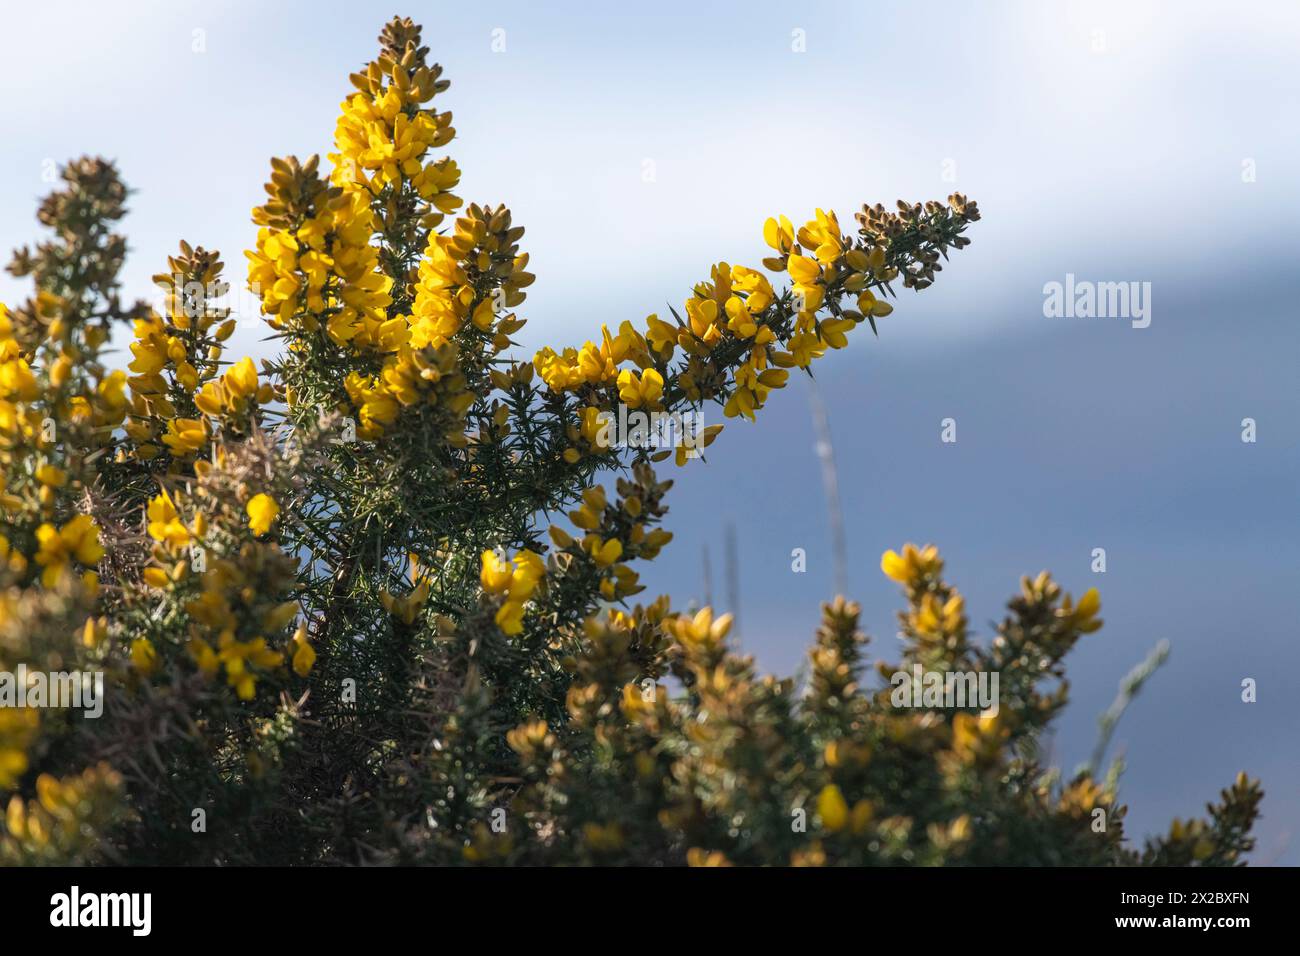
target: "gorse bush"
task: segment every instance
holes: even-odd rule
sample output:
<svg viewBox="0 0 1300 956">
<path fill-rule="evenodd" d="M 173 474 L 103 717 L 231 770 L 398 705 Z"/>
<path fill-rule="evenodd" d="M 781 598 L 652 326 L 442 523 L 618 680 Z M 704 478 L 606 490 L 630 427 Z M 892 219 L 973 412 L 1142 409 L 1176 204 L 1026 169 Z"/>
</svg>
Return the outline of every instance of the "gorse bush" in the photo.
<svg viewBox="0 0 1300 956">
<path fill-rule="evenodd" d="M 409 19 L 385 26 L 378 57 L 352 76 L 328 162 L 274 159 L 247 270 L 278 353 L 260 365 L 224 354 L 234 327 L 220 255 L 184 242 L 157 277 L 162 307 L 123 303 L 117 292 L 127 191 L 111 162 L 75 160 L 38 212 L 50 238 L 15 255 L 10 271 L 33 279 L 33 298 L 0 314 L 0 667 L 8 678 L 0 698 L 0 861 L 11 862 L 252 863 L 1240 863 L 1261 794 L 1243 775 L 1201 821 L 1179 822 L 1140 851 L 1125 845 L 1117 769 L 1065 778 L 1038 763 L 1036 739 L 1067 701 L 1061 661 L 1078 639 L 1100 627 L 1095 590 L 1073 601 L 1045 574 L 1024 581 L 989 647 L 973 644 L 963 601 L 933 547 L 886 553 L 881 567 L 904 591 L 901 659 L 868 680 L 857 606 L 840 598 L 824 607 L 804 684 L 762 675 L 728 648 L 729 615 L 673 608 L 667 595 L 641 604 L 638 569 L 666 546 L 666 481 L 653 465 L 690 473 L 723 426 L 679 430 L 667 448 L 615 440 L 610 426 L 650 412 L 753 420 L 788 379 L 887 314 L 896 288 L 926 289 L 979 210 L 965 199 L 862 209 L 852 234 L 822 210 L 803 226 L 768 219 L 761 269 L 718 263 L 676 311 L 607 329 L 580 348 L 542 349 L 530 362 L 509 356 L 531 276 L 520 228 L 505 207 L 461 203 L 456 162 L 430 156 L 453 139 L 451 116 L 427 105 L 449 87 Z M 930 701 L 894 707 L 888 674 L 914 668 L 1000 675 L 998 714 Z M 100 714 L 53 703 L 60 674 L 101 675 Z M 103 356 L 111 339 L 130 339 L 127 369 L 110 370 Z"/>
</svg>

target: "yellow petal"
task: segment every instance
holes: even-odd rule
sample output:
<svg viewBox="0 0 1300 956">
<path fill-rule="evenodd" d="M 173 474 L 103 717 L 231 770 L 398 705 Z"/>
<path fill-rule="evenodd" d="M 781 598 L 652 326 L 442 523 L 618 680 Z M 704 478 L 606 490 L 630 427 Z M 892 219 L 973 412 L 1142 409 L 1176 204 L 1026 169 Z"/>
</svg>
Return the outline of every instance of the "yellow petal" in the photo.
<svg viewBox="0 0 1300 956">
<path fill-rule="evenodd" d="M 817 812 L 824 828 L 832 832 L 837 832 L 845 828 L 849 819 L 849 809 L 846 801 L 838 786 L 831 784 L 823 788 L 817 799 Z"/>
</svg>

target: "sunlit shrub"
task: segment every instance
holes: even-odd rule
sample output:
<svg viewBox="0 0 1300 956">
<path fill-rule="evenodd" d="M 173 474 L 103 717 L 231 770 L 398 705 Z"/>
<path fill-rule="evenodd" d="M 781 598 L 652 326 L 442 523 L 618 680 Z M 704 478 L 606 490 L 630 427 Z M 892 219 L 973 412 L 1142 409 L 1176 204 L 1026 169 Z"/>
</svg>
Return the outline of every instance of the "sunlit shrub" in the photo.
<svg viewBox="0 0 1300 956">
<path fill-rule="evenodd" d="M 886 554 L 881 568 L 904 588 L 902 660 L 867 678 L 856 605 L 838 599 L 824 608 L 805 686 L 760 675 L 726 644 L 730 617 L 657 599 L 636 605 L 640 568 L 668 545 L 666 481 L 651 465 L 692 471 L 723 428 L 677 432 L 670 447 L 627 447 L 609 427 L 647 412 L 753 420 L 791 378 L 889 314 L 896 289 L 926 289 L 980 212 L 966 199 L 863 209 L 851 234 L 821 209 L 803 227 L 768 219 L 760 268 L 717 263 L 678 309 L 522 361 L 510 356 L 531 276 L 520 228 L 505 207 L 462 203 L 456 163 L 433 155 L 454 138 L 450 115 L 429 106 L 448 87 L 410 20 L 386 25 L 378 58 L 353 75 L 328 160 L 274 159 L 247 273 L 278 347 L 262 365 L 224 352 L 236 321 L 221 304 L 228 291 L 220 255 L 184 242 L 159 275 L 161 306 L 123 305 L 117 290 L 126 190 L 112 163 L 78 159 L 39 209 L 50 238 L 15 255 L 10 271 L 33 279 L 33 298 L 0 314 L 0 668 L 102 674 L 102 717 L 59 708 L 0 707 L 1 860 L 8 862 L 463 862 L 699 864 L 1240 863 L 1260 791 L 1242 776 L 1203 822 L 1179 823 L 1140 852 L 1125 846 L 1116 770 L 1062 777 L 1038 764 L 1034 741 L 1065 703 L 1061 661 L 1079 637 L 1100 627 L 1096 592 L 1071 600 L 1046 574 L 1024 582 L 989 648 L 971 643 L 964 605 L 933 547 Z M 914 669 L 999 675 L 999 708 L 894 705 L 888 674 Z M 130 345 L 124 371 L 104 364 L 110 338 Z"/>
</svg>

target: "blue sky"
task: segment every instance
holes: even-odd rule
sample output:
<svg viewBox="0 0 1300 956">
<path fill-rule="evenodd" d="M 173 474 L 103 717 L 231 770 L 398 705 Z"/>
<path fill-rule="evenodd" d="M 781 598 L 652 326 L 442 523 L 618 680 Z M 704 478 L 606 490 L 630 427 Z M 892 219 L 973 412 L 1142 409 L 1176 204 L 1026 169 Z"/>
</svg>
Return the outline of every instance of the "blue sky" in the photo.
<svg viewBox="0 0 1300 956">
<path fill-rule="evenodd" d="M 407 3 L 453 85 L 439 105 L 454 112 L 464 197 L 511 205 L 538 277 L 526 307 L 525 346 L 579 344 L 600 328 L 677 304 L 714 261 L 756 262 L 765 217 L 783 212 L 799 223 L 821 205 L 848 221 L 863 202 L 942 198 L 956 188 L 978 200 L 985 218 L 933 290 L 904 294 L 875 341 L 865 334 L 818 366 L 839 462 L 849 542 L 850 586 L 877 647 L 892 659 L 897 595 L 877 569 L 880 552 L 908 540 L 939 543 L 984 635 L 1023 574 L 1049 568 L 1074 591 L 1100 586 L 1107 628 L 1084 641 L 1071 662 L 1073 701 L 1055 745 L 1067 769 L 1085 757 L 1120 677 L 1163 637 L 1173 655 L 1121 724 L 1130 832 L 1142 836 L 1176 815 L 1195 815 L 1240 768 L 1263 778 L 1267 793 L 1257 861 L 1300 864 L 1300 721 L 1293 706 L 1300 670 L 1297 594 L 1297 292 L 1294 243 L 1300 161 L 1300 6 L 1272 3 L 937 3 L 608 5 Z M 139 2 L 126 5 L 50 2 L 7 9 L 3 35 L 6 146 L 0 159 L 0 246 L 37 239 L 33 210 L 50 164 L 87 151 L 115 158 L 133 187 L 126 293 L 141 296 L 179 238 L 221 249 L 238 280 L 270 156 L 328 151 L 347 72 L 365 62 L 392 4 Z M 702 551 L 708 544 L 719 598 L 723 528 L 737 528 L 742 639 L 764 667 L 786 672 L 798 667 L 832 580 L 825 509 L 805 385 L 797 381 L 751 426 L 728 426 L 705 464 L 678 471 L 669 524 L 678 535 L 646 580 L 683 600 L 700 594 Z M 1152 282 L 1152 323 L 1043 317 L 1043 285 L 1069 273 L 1088 280 Z M 260 330 L 240 329 L 233 347 L 261 355 Z M 1242 678 L 1259 680 L 1258 703 L 1240 702 Z M 940 420 L 957 419 L 957 444 L 939 442 Z M 1107 574 L 1089 571 L 1092 548 L 1107 548 Z M 3 274 L 0 300 L 13 301 L 26 290 Z M 807 573 L 790 572 L 792 548 L 807 549 Z M 1255 444 L 1240 442 L 1242 418 L 1259 423 Z"/>
</svg>

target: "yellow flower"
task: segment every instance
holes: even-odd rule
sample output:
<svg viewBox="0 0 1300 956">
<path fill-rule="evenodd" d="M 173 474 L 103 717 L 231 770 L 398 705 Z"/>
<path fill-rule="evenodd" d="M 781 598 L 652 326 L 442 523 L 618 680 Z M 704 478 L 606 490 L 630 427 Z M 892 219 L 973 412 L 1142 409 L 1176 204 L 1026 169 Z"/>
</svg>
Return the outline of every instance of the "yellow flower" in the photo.
<svg viewBox="0 0 1300 956">
<path fill-rule="evenodd" d="M 487 594 L 504 596 L 505 600 L 495 613 L 494 620 L 504 633 L 512 636 L 521 632 L 526 602 L 532 597 L 545 571 L 545 566 L 540 556 L 530 551 L 520 551 L 511 563 L 495 551 L 485 550 L 481 556 L 482 566 L 480 576 L 481 584 Z"/>
<path fill-rule="evenodd" d="M 856 834 L 861 834 L 866 830 L 874 816 L 874 809 L 870 802 L 864 799 L 857 802 L 851 812 L 849 824 L 851 831 Z"/>
<path fill-rule="evenodd" d="M 16 398 L 23 401 L 33 401 L 40 393 L 39 385 L 27 362 L 19 357 L 0 364 L 0 398 Z"/>
<path fill-rule="evenodd" d="M 480 578 L 483 589 L 489 593 L 496 594 L 502 594 L 509 590 L 512 577 L 512 569 L 508 561 L 494 550 L 489 549 L 483 551 L 481 557 L 481 569 Z"/>
<path fill-rule="evenodd" d="M 864 316 L 881 317 L 891 314 L 893 310 L 892 304 L 876 299 L 872 292 L 868 290 L 861 293 L 857 301 L 858 309 Z"/>
<path fill-rule="evenodd" d="M 82 629 L 82 642 L 84 647 L 92 649 L 102 644 L 107 635 L 107 617 L 101 617 L 97 619 L 93 617 L 88 617 Z"/>
<path fill-rule="evenodd" d="M 500 606 L 494 617 L 495 622 L 504 634 L 513 636 L 522 632 L 523 628 L 522 624 L 524 612 L 524 605 L 518 601 L 508 600 Z"/>
<path fill-rule="evenodd" d="M 592 530 L 599 526 L 601 520 L 601 516 L 607 505 L 604 489 L 600 486 L 594 486 L 583 491 L 583 505 L 577 510 L 569 513 L 570 520 L 578 527 L 584 530 Z"/>
<path fill-rule="evenodd" d="M 595 406 L 586 406 L 580 410 L 579 415 L 580 422 L 579 429 L 579 434 L 583 441 L 593 450 L 599 452 L 607 451 L 610 447 L 611 443 L 609 432 L 612 424 L 612 417 L 609 412 L 604 411 Z"/>
<path fill-rule="evenodd" d="M 849 823 L 849 808 L 844 796 L 839 787 L 834 784 L 829 784 L 822 789 L 817 800 L 817 813 L 821 820 L 823 828 L 831 832 L 837 832 L 846 828 Z"/>
<path fill-rule="evenodd" d="M 847 340 L 845 333 L 855 327 L 855 320 L 848 318 L 827 320 L 821 323 L 821 340 L 834 349 L 846 348 Z"/>
<path fill-rule="evenodd" d="M 67 476 L 65 472 L 56 466 L 47 463 L 40 466 L 36 469 L 35 476 L 38 482 L 48 487 L 55 488 L 61 488 L 66 484 Z"/>
<path fill-rule="evenodd" d="M 255 397 L 265 401 L 274 394 L 269 385 L 259 389 L 257 373 L 251 359 L 246 357 L 229 369 L 218 382 L 207 382 L 194 398 L 195 405 L 209 417 L 217 417 L 229 413 L 238 413 L 245 408 L 248 400 Z"/>
<path fill-rule="evenodd" d="M 782 215 L 779 221 L 774 218 L 768 218 L 764 224 L 764 239 L 766 244 L 775 250 L 783 254 L 788 253 L 794 244 L 794 229 L 789 219 Z"/>
<path fill-rule="evenodd" d="M 882 555 L 881 568 L 884 574 L 893 580 L 909 586 L 924 576 L 938 574 L 942 567 L 937 548 L 931 545 L 919 550 L 913 544 L 909 543 L 904 546 L 902 556 L 891 549 Z"/>
<path fill-rule="evenodd" d="M 350 372 L 343 383 L 352 401 L 359 411 L 360 425 L 357 431 L 358 436 L 368 440 L 377 438 L 383 434 L 386 427 L 392 425 L 396 420 L 401 408 L 399 400 L 390 392 L 385 390 L 373 379 L 366 379 L 354 372 Z"/>
<path fill-rule="evenodd" d="M 152 566 L 144 569 L 142 573 L 142 578 L 145 584 L 157 589 L 166 589 L 171 583 L 171 579 L 166 570 L 160 567 Z"/>
<path fill-rule="evenodd" d="M 647 332 L 645 337 L 649 345 L 661 360 L 666 361 L 672 358 L 679 331 L 677 327 L 659 319 L 657 315 L 653 314 L 647 317 Z"/>
<path fill-rule="evenodd" d="M 307 639 L 307 629 L 304 622 L 297 630 L 292 641 L 296 648 L 292 657 L 292 663 L 293 669 L 298 676 L 304 678 L 308 676 L 317 658 L 316 652 Z"/>
<path fill-rule="evenodd" d="M 800 255 L 791 255 L 788 267 L 788 271 L 793 280 L 797 283 L 810 285 L 821 278 L 821 269 L 815 261 Z"/>
<path fill-rule="evenodd" d="M 750 314 L 757 315 L 767 309 L 774 298 L 773 288 L 766 276 L 761 272 L 742 266 L 735 266 L 732 270 L 733 288 L 738 292 L 746 292 L 745 305 Z"/>
<path fill-rule="evenodd" d="M 843 240 L 835 213 L 816 209 L 814 218 L 798 231 L 797 238 L 802 246 L 814 250 L 814 255 L 819 262 L 827 266 L 833 265 L 842 255 L 843 247 Z"/>
<path fill-rule="evenodd" d="M 73 559 L 86 566 L 96 565 L 104 555 L 104 549 L 99 543 L 99 528 L 89 516 L 77 515 L 59 530 L 47 523 L 42 525 L 35 531 L 39 547 L 36 562 L 43 567 L 42 582 L 46 587 L 53 587 Z"/>
<path fill-rule="evenodd" d="M 800 313 L 811 314 L 819 309 L 824 299 L 825 287 L 822 283 L 822 270 L 817 261 L 797 254 L 789 256 L 787 270 L 794 282 L 794 290 L 799 298 Z"/>
<path fill-rule="evenodd" d="M 964 598 L 958 593 L 954 591 L 945 603 L 941 604 L 933 593 L 926 593 L 922 597 L 917 611 L 910 616 L 910 622 L 921 637 L 937 638 L 943 635 L 950 635 L 964 631 L 966 624 L 964 612 Z"/>
<path fill-rule="evenodd" d="M 679 337 L 679 342 L 696 354 L 707 354 L 721 338 L 721 332 L 717 324 L 719 305 L 715 300 L 695 297 L 687 300 L 685 304 L 690 335 Z"/>
<path fill-rule="evenodd" d="M 510 598 L 517 600 L 525 600 L 532 596 L 545 571 L 545 566 L 539 555 L 527 550 L 519 552 L 515 557 L 509 594 Z"/>
<path fill-rule="evenodd" d="M 972 763 L 987 763 L 995 760 L 1002 744 L 1010 734 L 1010 729 L 1003 720 L 1004 711 L 993 717 L 982 717 L 963 712 L 955 715 L 952 724 L 952 749 L 962 760 Z"/>
<path fill-rule="evenodd" d="M 733 296 L 725 302 L 725 311 L 728 317 L 727 328 L 738 337 L 746 339 L 752 338 L 758 333 L 758 326 L 752 315 L 747 302 L 738 296 Z"/>
<path fill-rule="evenodd" d="M 706 851 L 697 847 L 693 847 L 688 850 L 687 857 L 688 866 L 695 867 L 723 868 L 733 866 L 721 851 Z"/>
<path fill-rule="evenodd" d="M 166 490 L 151 500 L 147 510 L 148 525 L 147 530 L 150 537 L 173 548 L 184 547 L 191 539 L 189 531 L 179 518 L 178 513 Z"/>
<path fill-rule="evenodd" d="M 733 615 L 729 613 L 714 619 L 712 607 L 704 607 L 692 617 L 680 616 L 671 621 L 670 627 L 679 642 L 688 651 L 711 651 L 718 648 L 729 631 L 733 620 Z"/>
<path fill-rule="evenodd" d="M 506 734 L 507 742 L 511 749 L 522 756 L 527 756 L 539 749 L 552 749 L 555 744 L 555 737 L 549 733 L 547 721 L 538 719 L 524 722 Z"/>
<path fill-rule="evenodd" d="M 156 651 L 151 641 L 143 637 L 134 639 L 130 646 L 130 658 L 132 666 L 144 676 L 148 676 L 154 673 L 158 665 L 158 659 Z"/>
<path fill-rule="evenodd" d="M 586 543 L 586 547 L 593 560 L 598 567 L 607 567 L 615 562 L 622 556 L 623 550 L 622 543 L 616 537 L 604 542 L 598 535 L 591 535 Z"/>
<path fill-rule="evenodd" d="M 617 380 L 620 398 L 629 408 L 656 407 L 662 395 L 664 382 L 661 375 L 655 369 L 647 369 L 638 377 L 635 371 L 626 368 L 619 373 Z"/>
<path fill-rule="evenodd" d="M 210 677 L 215 675 L 219 669 L 220 663 L 216 653 L 208 643 L 201 638 L 195 637 L 190 640 L 188 647 L 195 662 L 201 672 Z"/>
<path fill-rule="evenodd" d="M 21 750 L 14 747 L 0 747 L 0 789 L 10 790 L 28 769 L 28 756 Z M 9 806 L 7 825 L 9 833 L 20 838 L 23 832 L 21 824 L 22 800 L 16 793 L 11 799 Z"/>
<path fill-rule="evenodd" d="M 268 648 L 265 638 L 259 637 L 249 641 L 236 640 L 229 631 L 220 637 L 217 657 L 225 667 L 228 685 L 235 688 L 236 694 L 241 700 L 250 700 L 255 696 L 257 675 L 249 665 L 264 669 L 278 668 L 283 664 L 284 655 Z"/>
<path fill-rule="evenodd" d="M 249 527 L 255 535 L 260 536 L 267 533 L 280 513 L 279 505 L 271 496 L 264 494 L 258 494 L 247 503 L 246 509 L 249 520 Z"/>
<path fill-rule="evenodd" d="M 263 616 L 261 623 L 261 628 L 269 633 L 279 632 L 286 625 L 296 618 L 302 609 L 297 601 L 287 601 L 278 605 Z"/>
<path fill-rule="evenodd" d="M 203 421 L 195 419 L 174 418 L 168 421 L 168 432 L 162 436 L 162 440 L 176 457 L 184 458 L 192 455 L 206 444 L 208 437 L 206 425 Z"/>
<path fill-rule="evenodd" d="M 1099 593 L 1096 588 L 1090 588 L 1079 600 L 1078 605 L 1073 608 L 1071 599 L 1067 594 L 1060 612 L 1063 617 L 1067 618 L 1080 633 L 1091 633 L 1101 628 L 1103 621 L 1096 617 L 1101 605 Z"/>
<path fill-rule="evenodd" d="M 223 383 L 233 396 L 244 398 L 255 394 L 258 389 L 258 376 L 251 358 L 246 357 L 229 369 L 223 377 Z"/>
</svg>

